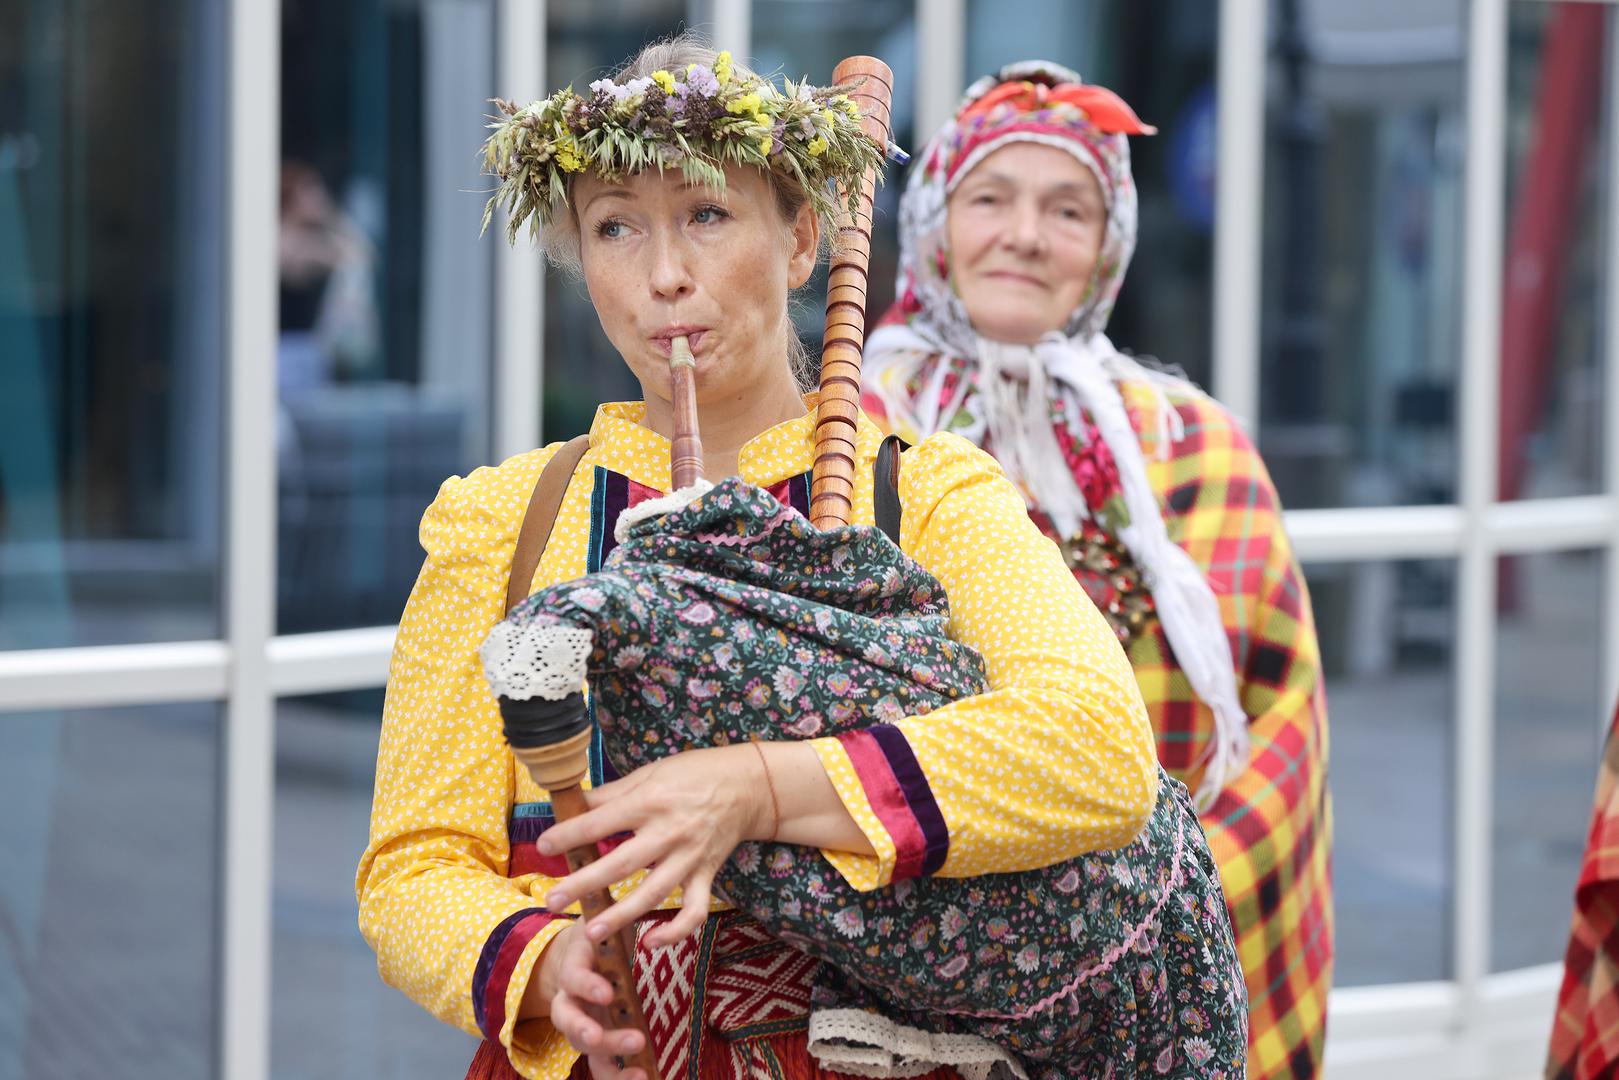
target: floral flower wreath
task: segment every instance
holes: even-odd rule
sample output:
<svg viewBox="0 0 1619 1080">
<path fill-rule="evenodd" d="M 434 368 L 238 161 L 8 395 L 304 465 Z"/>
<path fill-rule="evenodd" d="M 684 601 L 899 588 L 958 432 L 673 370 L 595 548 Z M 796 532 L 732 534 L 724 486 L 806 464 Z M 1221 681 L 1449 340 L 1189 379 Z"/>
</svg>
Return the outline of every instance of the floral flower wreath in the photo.
<svg viewBox="0 0 1619 1080">
<path fill-rule="evenodd" d="M 735 72 L 730 52 L 720 52 L 712 67 L 691 63 L 682 73 L 663 70 L 621 84 L 604 78 L 590 84 L 588 96 L 576 93 L 571 86 L 525 107 L 495 99 L 500 113 L 484 146 L 485 171 L 498 177 L 500 185 L 485 207 L 482 227 L 487 230 L 496 206 L 503 203 L 508 213 L 508 241 L 514 243 L 525 220 L 532 238 L 567 202 L 568 176 L 589 171 L 612 183 L 647 168 L 679 168 L 685 180 L 723 190 L 725 164 L 751 165 L 799 184 L 817 215 L 829 219 L 835 210 L 834 185 L 841 185 L 853 212 L 865 171 L 882 160 L 885 151 L 860 128 L 860 112 L 844 86 L 821 88 L 785 80 L 781 90 L 765 79 Z"/>
</svg>

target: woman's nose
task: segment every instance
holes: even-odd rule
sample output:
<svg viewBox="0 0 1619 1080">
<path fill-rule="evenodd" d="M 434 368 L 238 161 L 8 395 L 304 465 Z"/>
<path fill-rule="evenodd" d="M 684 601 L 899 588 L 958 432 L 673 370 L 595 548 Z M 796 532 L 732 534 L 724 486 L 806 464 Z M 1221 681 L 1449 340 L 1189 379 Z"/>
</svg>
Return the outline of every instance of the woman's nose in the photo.
<svg viewBox="0 0 1619 1080">
<path fill-rule="evenodd" d="M 654 241 L 654 255 L 650 279 L 650 288 L 656 298 L 662 300 L 677 300 L 690 295 L 694 288 L 694 279 L 690 262 L 690 253 L 678 238 L 664 237 Z"/>
<path fill-rule="evenodd" d="M 1042 254 L 1045 244 L 1045 237 L 1041 227 L 1040 216 L 1037 207 L 1019 203 L 1012 208 L 1003 235 L 1003 241 L 1011 249 L 1021 254 L 1030 256 Z"/>
</svg>

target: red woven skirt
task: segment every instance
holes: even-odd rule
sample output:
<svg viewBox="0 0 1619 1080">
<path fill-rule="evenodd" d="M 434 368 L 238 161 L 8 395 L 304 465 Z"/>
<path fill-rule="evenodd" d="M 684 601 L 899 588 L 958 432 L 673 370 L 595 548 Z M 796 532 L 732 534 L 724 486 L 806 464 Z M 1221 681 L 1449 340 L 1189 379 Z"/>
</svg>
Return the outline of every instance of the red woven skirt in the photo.
<svg viewBox="0 0 1619 1080">
<path fill-rule="evenodd" d="M 807 1029 L 811 980 L 819 962 L 769 936 L 756 922 L 737 913 L 727 912 L 711 916 L 700 933 L 666 949 L 637 949 L 637 983 L 663 1080 L 855 1080 L 821 1067 L 808 1051 Z M 500 1045 L 487 1041 L 481 1045 L 467 1074 L 468 1080 L 520 1080 Z M 960 1080 L 955 1069 L 943 1068 L 922 1075 L 918 1080 Z M 581 1057 L 570 1075 L 575 1080 L 590 1080 L 591 1071 Z M 672 913 L 661 912 L 641 924 L 641 933 Z"/>
</svg>

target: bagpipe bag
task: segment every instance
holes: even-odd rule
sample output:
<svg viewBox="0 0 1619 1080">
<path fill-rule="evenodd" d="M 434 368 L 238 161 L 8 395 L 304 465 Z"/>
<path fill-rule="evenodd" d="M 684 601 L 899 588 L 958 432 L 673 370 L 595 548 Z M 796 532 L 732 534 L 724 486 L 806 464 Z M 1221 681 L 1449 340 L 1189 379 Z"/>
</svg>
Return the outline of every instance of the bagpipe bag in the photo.
<svg viewBox="0 0 1619 1080">
<path fill-rule="evenodd" d="M 1083 855 L 1045 868 L 967 878 L 912 876 L 872 891 L 855 890 L 817 849 L 767 841 L 740 844 L 715 881 L 715 892 L 780 939 L 822 961 L 813 996 L 815 1010 L 861 1010 L 920 1032 L 975 1034 L 1013 1051 L 1044 1076 L 1097 1075 L 1126 1061 L 1148 1066 L 1174 1044 L 1178 1064 L 1240 1069 L 1246 1038 L 1246 998 L 1216 872 L 1185 787 L 1161 775 L 1160 798 L 1141 837 L 1122 849 Z M 731 478 L 680 509 L 630 524 L 602 571 L 535 592 L 494 630 L 483 655 L 497 690 L 534 672 L 555 677 L 558 641 L 590 641 L 584 663 L 605 753 L 621 775 L 682 750 L 743 742 L 830 736 L 925 713 L 986 688 L 981 657 L 947 637 L 948 601 L 940 584 L 877 529 L 855 525 L 823 531 L 761 489 Z"/>
</svg>

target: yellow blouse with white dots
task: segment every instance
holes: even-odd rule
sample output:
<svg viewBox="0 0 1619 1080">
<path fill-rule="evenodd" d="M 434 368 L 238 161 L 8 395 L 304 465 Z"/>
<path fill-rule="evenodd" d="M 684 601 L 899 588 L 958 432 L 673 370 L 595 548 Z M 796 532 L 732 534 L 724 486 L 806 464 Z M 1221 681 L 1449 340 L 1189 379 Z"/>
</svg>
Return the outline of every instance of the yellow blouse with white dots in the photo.
<svg viewBox="0 0 1619 1080">
<path fill-rule="evenodd" d="M 555 444 L 446 481 L 422 520 L 420 536 L 427 558 L 401 620 L 387 687 L 369 842 L 356 874 L 360 929 L 377 953 L 381 976 L 447 1023 L 500 1042 L 518 1073 L 536 1080 L 565 1080 L 577 1056 L 546 1021 L 516 1022 L 528 976 L 544 947 L 565 924 L 538 916 L 528 940 L 492 937 L 542 905 L 554 879 L 538 872 L 513 877 L 509 821 L 514 807 L 546 799 L 505 747 L 498 708 L 483 677 L 477 649 L 501 616 L 510 564 L 529 495 Z M 915 760 L 948 835 L 947 854 L 935 872 L 956 877 L 1027 869 L 1130 842 L 1144 826 L 1158 796 L 1154 742 L 1142 698 L 1122 649 L 1051 543 L 1032 525 L 1020 496 L 990 456 L 954 435 L 935 435 L 904 453 L 900 476 L 903 550 L 939 579 L 949 596 L 951 637 L 977 650 L 986 661 L 989 692 L 892 724 Z M 641 424 L 642 404 L 616 403 L 600 407 L 533 582 L 535 588 L 584 573 L 596 465 L 662 492 L 669 487 L 669 443 Z M 822 763 L 877 855 L 824 854 L 855 887 L 871 890 L 923 867 L 923 830 L 895 816 L 894 773 L 853 743 L 830 738 L 813 741 Z M 742 448 L 741 477 L 764 488 L 803 474 L 811 464 L 812 413 L 769 429 Z M 882 432 L 861 417 L 854 520 L 872 524 L 872 469 Z"/>
</svg>

